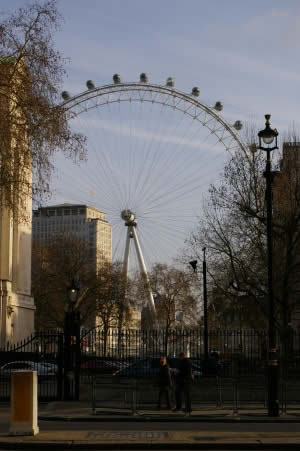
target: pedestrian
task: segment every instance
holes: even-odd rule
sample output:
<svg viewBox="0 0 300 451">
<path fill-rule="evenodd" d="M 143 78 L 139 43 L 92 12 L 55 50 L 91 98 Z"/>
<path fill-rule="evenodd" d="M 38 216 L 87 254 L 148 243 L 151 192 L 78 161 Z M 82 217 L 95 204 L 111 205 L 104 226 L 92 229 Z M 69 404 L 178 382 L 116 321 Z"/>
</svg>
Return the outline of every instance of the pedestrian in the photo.
<svg viewBox="0 0 300 451">
<path fill-rule="evenodd" d="M 171 409 L 171 397 L 172 379 L 169 365 L 168 364 L 167 359 L 164 355 L 160 360 L 159 374 L 158 379 L 159 393 L 158 400 L 157 409 L 160 410 L 162 406 L 162 401 L 164 396 L 166 399 L 166 405 L 167 409 Z"/>
<path fill-rule="evenodd" d="M 189 416 L 192 410 L 191 407 L 191 385 L 193 380 L 193 376 L 192 367 L 190 360 L 186 357 L 184 352 L 179 353 L 179 360 L 178 371 L 176 375 L 176 385 L 175 389 L 176 407 L 172 411 L 177 411 L 181 410 L 182 406 L 182 400 L 184 397 L 185 405 L 185 414 Z"/>
</svg>

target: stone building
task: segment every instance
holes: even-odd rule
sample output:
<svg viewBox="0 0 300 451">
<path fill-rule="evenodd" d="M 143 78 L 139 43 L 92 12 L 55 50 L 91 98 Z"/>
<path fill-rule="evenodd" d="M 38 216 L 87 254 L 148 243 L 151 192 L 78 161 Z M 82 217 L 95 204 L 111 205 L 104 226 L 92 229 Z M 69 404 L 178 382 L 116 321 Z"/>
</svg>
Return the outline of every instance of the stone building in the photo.
<svg viewBox="0 0 300 451">
<path fill-rule="evenodd" d="M 13 93 L 5 87 L 10 85 L 10 89 L 22 89 L 18 85 L 19 81 L 17 77 L 13 84 L 6 82 L 9 78 L 9 72 L 14 66 L 14 60 L 9 58 L 1 58 L 0 63 L 0 121 L 1 153 L 2 161 L 0 166 L 2 179 L 1 186 L 8 180 L 10 186 L 6 186 L 4 191 L 0 195 L 0 346 L 10 343 L 15 343 L 29 336 L 34 330 L 34 314 L 35 310 L 34 301 L 31 295 L 31 241 L 32 201 L 31 185 L 32 179 L 31 154 L 24 130 L 17 128 L 16 124 L 22 117 L 22 113 L 17 105 Z M 5 196 L 9 189 L 13 198 L 15 208 L 9 207 Z"/>
<path fill-rule="evenodd" d="M 273 220 L 274 226 L 273 230 L 274 256 L 273 262 L 274 270 L 274 289 L 275 295 L 280 292 L 281 302 L 281 306 L 278 312 L 282 323 L 296 328 L 300 328 L 300 142 L 287 142 L 283 144 L 283 152 L 279 171 L 275 173 L 273 188 Z"/>
<path fill-rule="evenodd" d="M 67 203 L 63 204 L 55 205 L 39 208 L 33 211 L 33 239 L 38 241 L 42 244 L 48 244 L 55 236 L 64 235 L 72 235 L 83 241 L 86 241 L 89 245 L 90 259 L 94 262 L 96 273 L 101 263 L 112 261 L 112 226 L 108 223 L 107 218 L 105 213 L 95 208 L 82 204 L 70 204 Z"/>
</svg>

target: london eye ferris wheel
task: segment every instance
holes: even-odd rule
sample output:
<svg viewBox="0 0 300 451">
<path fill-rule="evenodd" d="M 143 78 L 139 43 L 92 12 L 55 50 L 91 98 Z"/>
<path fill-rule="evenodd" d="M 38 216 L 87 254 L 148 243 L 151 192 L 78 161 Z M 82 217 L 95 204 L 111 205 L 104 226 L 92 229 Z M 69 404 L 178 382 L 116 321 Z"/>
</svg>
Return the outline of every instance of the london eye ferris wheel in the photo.
<svg viewBox="0 0 300 451">
<path fill-rule="evenodd" d="M 53 198 L 58 202 L 83 203 L 93 206 L 106 213 L 113 228 L 113 259 L 122 260 L 126 274 L 132 270 L 139 269 L 148 281 L 147 269 L 155 262 L 171 262 L 183 246 L 201 214 L 203 196 L 211 183 L 216 181 L 229 155 L 245 147 L 237 132 L 243 127 L 240 119 L 228 123 L 221 114 L 223 106 L 219 100 L 210 106 L 200 101 L 200 89 L 195 87 L 187 94 L 177 90 L 173 79 L 169 77 L 164 85 L 150 83 L 146 74 L 142 72 L 139 82 L 123 82 L 118 74 L 113 75 L 113 84 L 98 87 L 89 79 L 86 91 L 73 96 L 64 90 L 62 107 L 66 110 L 73 129 L 87 136 L 88 159 L 77 166 L 58 156 L 55 165 L 57 169 L 53 187 L 54 191 Z M 152 292 L 149 286 L 149 305 L 154 308 Z"/>
</svg>

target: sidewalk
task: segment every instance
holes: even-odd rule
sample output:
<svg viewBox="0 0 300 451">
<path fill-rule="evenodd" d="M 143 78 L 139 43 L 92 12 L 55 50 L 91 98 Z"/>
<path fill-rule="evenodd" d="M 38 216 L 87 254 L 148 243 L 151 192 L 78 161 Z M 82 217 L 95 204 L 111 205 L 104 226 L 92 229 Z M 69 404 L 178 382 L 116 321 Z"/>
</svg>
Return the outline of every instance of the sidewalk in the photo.
<svg viewBox="0 0 300 451">
<path fill-rule="evenodd" d="M 39 424 L 40 432 L 36 437 L 22 436 L 13 437 L 6 433 L 0 434 L 0 449 L 79 449 L 83 450 L 94 449 L 121 449 L 125 450 L 134 449 L 154 449 L 158 450 L 167 449 L 221 449 L 234 450 L 259 449 L 263 450 L 270 449 L 275 450 L 300 449 L 300 405 L 296 405 L 288 414 L 277 418 L 268 417 L 265 409 L 250 406 L 240 410 L 236 413 L 229 409 L 221 409 L 211 405 L 195 407 L 190 417 L 186 417 L 180 412 L 175 413 L 165 410 L 141 409 L 134 415 L 128 410 L 113 408 L 99 408 L 93 413 L 90 402 L 52 402 L 46 405 L 39 405 Z M 209 430 L 181 430 L 180 426 L 182 422 L 222 423 L 230 423 L 227 431 Z M 248 432 L 234 431 L 234 423 L 274 423 L 274 432 Z M 108 428 L 103 431 L 97 428 L 97 422 L 135 422 L 134 430 L 121 430 Z M 299 423 L 299 432 L 276 432 L 276 423 Z M 90 422 L 90 427 L 85 430 L 68 429 L 67 422 Z M 8 423 L 10 410 L 9 406 L 1 406 L 0 411 L 0 421 Z M 43 430 L 43 421 L 52 421 L 54 430 L 49 431 Z M 178 423 L 176 430 L 168 430 L 168 425 L 170 421 Z M 143 422 L 154 424 L 152 430 L 143 430 Z M 155 430 L 157 422 L 165 422 L 164 430 Z M 64 430 L 60 430 L 62 421 L 67 423 Z M 56 427 L 59 423 L 60 428 Z"/>
<path fill-rule="evenodd" d="M 294 434 L 276 432 L 268 433 L 238 432 L 215 432 L 199 431 L 124 431 L 120 432 L 114 431 L 68 431 L 68 434 L 64 431 L 49 432 L 40 432 L 36 437 L 6 437 L 0 436 L 0 449 L 76 449 L 85 450 L 89 449 L 108 450 L 131 450 L 135 449 L 139 450 L 152 449 L 160 450 L 165 449 L 175 450 L 202 449 L 251 450 L 249 449 L 264 450 L 271 449 L 275 451 L 291 449 L 299 449 L 300 445 L 300 433 L 292 433 Z"/>
<path fill-rule="evenodd" d="M 94 413 L 91 407 L 91 403 L 87 401 L 69 402 L 60 401 L 50 403 L 39 411 L 39 420 L 56 421 L 81 421 L 85 422 L 110 421 L 127 421 L 131 422 L 142 421 L 163 421 L 167 422 L 172 421 L 184 421 L 219 422 L 270 423 L 287 422 L 300 423 L 300 405 L 296 405 L 289 409 L 287 414 L 282 414 L 276 418 L 268 417 L 266 409 L 259 406 L 246 406 L 234 412 L 231 406 L 221 408 L 211 405 L 197 405 L 193 407 L 193 411 L 190 416 L 185 416 L 184 412 L 174 412 L 163 409 L 159 411 L 152 408 L 146 408 L 138 409 L 134 415 L 130 409 L 123 409 L 116 407 L 98 407 Z"/>
</svg>

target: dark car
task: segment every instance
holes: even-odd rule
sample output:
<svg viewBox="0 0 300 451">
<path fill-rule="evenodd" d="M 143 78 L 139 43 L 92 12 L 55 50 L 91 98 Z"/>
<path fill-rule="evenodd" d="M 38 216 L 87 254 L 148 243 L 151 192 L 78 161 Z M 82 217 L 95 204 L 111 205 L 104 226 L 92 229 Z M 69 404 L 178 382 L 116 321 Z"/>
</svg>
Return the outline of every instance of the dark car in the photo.
<svg viewBox="0 0 300 451">
<path fill-rule="evenodd" d="M 0 374 L 1 378 L 10 378 L 12 373 L 16 371 L 37 371 L 38 377 L 41 379 L 45 379 L 49 377 L 52 377 L 56 375 L 56 369 L 45 364 L 32 361 L 14 361 L 4 364 L 0 369 Z"/>
<path fill-rule="evenodd" d="M 125 368 L 119 368 L 114 374 L 115 376 L 130 377 L 134 377 L 153 376 L 158 374 L 159 366 L 159 359 L 148 358 L 139 360 L 132 363 Z M 157 365 L 155 364 L 157 359 Z"/>
<path fill-rule="evenodd" d="M 117 360 L 112 360 L 106 359 L 108 360 L 96 359 L 91 359 L 81 364 L 81 368 L 84 372 L 85 371 L 90 374 L 112 374 L 119 370 L 124 368 L 125 364 L 124 363 Z"/>
<path fill-rule="evenodd" d="M 160 358 L 153 357 L 147 358 L 136 361 L 130 365 L 126 368 L 120 369 L 114 373 L 115 376 L 130 377 L 138 378 L 143 377 L 152 376 L 158 376 L 159 372 L 160 364 Z M 176 374 L 179 362 L 179 359 L 175 358 L 169 358 L 167 360 L 170 367 L 171 373 Z M 195 377 L 201 375 L 201 371 L 199 366 L 193 363 L 191 359 L 193 371 Z"/>
</svg>

